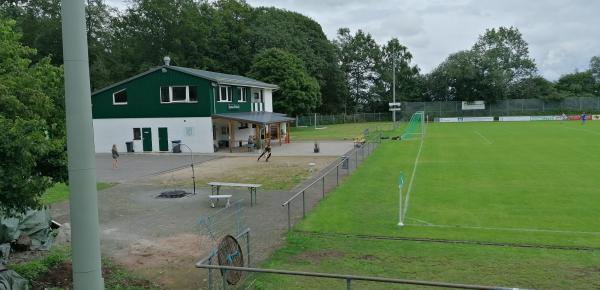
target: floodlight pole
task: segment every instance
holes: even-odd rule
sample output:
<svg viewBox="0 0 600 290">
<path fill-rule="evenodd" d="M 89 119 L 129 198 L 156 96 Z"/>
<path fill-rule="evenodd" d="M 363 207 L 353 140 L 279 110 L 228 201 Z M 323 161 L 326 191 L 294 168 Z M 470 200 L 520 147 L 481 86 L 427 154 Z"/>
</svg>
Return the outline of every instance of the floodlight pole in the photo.
<svg viewBox="0 0 600 290">
<path fill-rule="evenodd" d="M 182 145 L 186 147 L 190 152 L 191 166 L 192 171 L 193 189 L 193 193 L 195 196 L 196 192 L 196 187 L 195 174 L 194 167 L 193 152 L 191 148 L 187 145 L 183 143 L 178 144 L 181 146 Z"/>
<path fill-rule="evenodd" d="M 105 289 L 101 270 L 101 259 L 99 235 L 99 223 L 97 201 L 95 153 L 92 118 L 91 95 L 89 74 L 88 49 L 85 19 L 85 0 L 62 0 L 62 27 L 65 91 L 67 142 L 69 186 L 70 194 L 70 217 L 72 228 L 72 241 L 71 239 L 73 285 L 76 290 L 98 290 Z"/>
<path fill-rule="evenodd" d="M 396 90 L 395 92 L 396 84 L 395 86 L 396 79 L 395 62 L 395 57 L 393 60 L 393 90 L 392 88 L 393 94 L 393 102 L 395 105 L 396 101 Z M 396 112 L 394 109 L 393 114 L 393 122 L 395 125 L 396 121 Z"/>
</svg>

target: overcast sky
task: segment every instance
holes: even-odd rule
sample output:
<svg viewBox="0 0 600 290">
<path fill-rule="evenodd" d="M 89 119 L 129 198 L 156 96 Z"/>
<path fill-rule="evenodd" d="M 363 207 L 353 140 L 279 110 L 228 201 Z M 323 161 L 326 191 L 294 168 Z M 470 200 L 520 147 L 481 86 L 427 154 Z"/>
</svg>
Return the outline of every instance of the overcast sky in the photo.
<svg viewBox="0 0 600 290">
<path fill-rule="evenodd" d="M 541 74 L 554 81 L 563 74 L 584 70 L 588 68 L 590 57 L 600 54 L 600 1 L 590 0 L 416 0 L 380 0 L 376 1 L 358 0 L 246 0 L 253 6 L 272 6 L 298 12 L 308 16 L 320 23 L 328 38 L 334 39 L 338 28 L 347 27 L 354 31 L 361 29 L 372 34 L 381 45 L 394 36 L 409 48 L 414 57 L 414 62 L 426 73 L 439 64 L 451 53 L 470 48 L 480 35 L 488 28 L 503 26 L 515 26 L 520 30 L 524 38 L 529 44 L 530 56 L 534 58 Z M 108 0 L 109 4 L 122 8 L 126 2 L 122 0 Z"/>
</svg>

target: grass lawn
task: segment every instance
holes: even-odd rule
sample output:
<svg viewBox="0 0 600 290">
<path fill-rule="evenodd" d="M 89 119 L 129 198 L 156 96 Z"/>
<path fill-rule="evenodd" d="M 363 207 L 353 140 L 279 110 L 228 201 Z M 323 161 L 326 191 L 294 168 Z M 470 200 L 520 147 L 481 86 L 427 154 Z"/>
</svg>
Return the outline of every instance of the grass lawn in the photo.
<svg viewBox="0 0 600 290">
<path fill-rule="evenodd" d="M 526 122 L 522 123 L 473 123 L 428 125 L 412 188 L 404 227 L 398 227 L 398 196 L 397 181 L 400 171 L 405 171 L 405 195 L 420 145 L 419 139 L 397 142 L 384 142 L 357 171 L 315 208 L 295 229 L 301 231 L 290 234 L 287 243 L 266 263 L 266 267 L 404 278 L 424 279 L 460 283 L 475 283 L 504 286 L 555 289 L 590 289 L 600 287 L 600 220 L 597 215 L 600 203 L 600 180 L 595 169 L 600 162 L 600 151 L 594 149 L 600 141 L 600 122 L 589 122 L 583 127 L 577 122 Z M 313 235 L 306 232 L 425 238 L 559 246 L 591 247 L 597 250 L 585 251 L 542 249 L 402 241 L 380 241 Z M 298 286 L 308 280 L 267 276 L 259 276 L 255 284 L 267 289 L 274 289 L 282 285 Z M 295 258 L 313 255 L 314 250 L 324 262 L 313 262 Z M 330 250 L 335 253 L 318 253 L 319 249 Z M 318 284 L 322 290 L 334 284 Z"/>
<path fill-rule="evenodd" d="M 9 265 L 9 268 L 20 274 L 23 277 L 29 280 L 34 289 L 72 289 L 72 268 L 70 258 L 70 252 L 69 248 L 55 247 L 41 258 L 18 264 Z M 138 277 L 119 266 L 110 260 L 104 259 L 102 263 L 103 268 L 102 272 L 106 289 L 117 290 L 162 289 L 150 281 Z"/>
<path fill-rule="evenodd" d="M 69 195 L 68 186 L 64 183 L 58 183 L 50 188 L 42 195 L 41 200 L 42 204 L 47 205 L 63 201 L 68 199 Z M 100 191 L 111 187 L 116 184 L 110 183 L 105 183 L 101 182 L 97 184 L 97 190 Z"/>
<path fill-rule="evenodd" d="M 322 129 L 316 129 L 313 127 L 292 127 L 290 133 L 292 141 L 296 140 L 299 141 L 326 140 L 351 140 L 362 135 L 365 128 L 369 128 L 371 130 L 389 130 L 393 127 L 391 122 L 369 122 L 367 123 L 352 123 L 328 125 L 324 125 Z"/>
</svg>

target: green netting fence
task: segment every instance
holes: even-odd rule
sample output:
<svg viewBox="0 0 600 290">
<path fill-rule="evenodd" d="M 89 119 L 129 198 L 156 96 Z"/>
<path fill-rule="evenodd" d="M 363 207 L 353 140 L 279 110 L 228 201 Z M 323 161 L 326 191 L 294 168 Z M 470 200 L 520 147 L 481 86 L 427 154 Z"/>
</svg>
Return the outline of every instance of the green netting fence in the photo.
<svg viewBox="0 0 600 290">
<path fill-rule="evenodd" d="M 418 111 L 413 114 L 410 119 L 406 127 L 404 132 L 401 136 L 402 141 L 403 140 L 410 139 L 412 136 L 423 133 L 423 124 L 424 118 L 423 120 L 424 112 L 422 111 Z"/>
</svg>

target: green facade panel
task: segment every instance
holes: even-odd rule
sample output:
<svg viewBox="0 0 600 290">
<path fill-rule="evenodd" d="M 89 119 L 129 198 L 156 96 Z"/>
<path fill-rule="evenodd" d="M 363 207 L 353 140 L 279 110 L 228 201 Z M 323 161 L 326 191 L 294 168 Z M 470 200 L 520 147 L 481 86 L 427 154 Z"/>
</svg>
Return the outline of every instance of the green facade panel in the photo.
<svg viewBox="0 0 600 290">
<path fill-rule="evenodd" d="M 135 78 L 111 88 L 94 94 L 92 98 L 92 111 L 94 119 L 119 118 L 147 118 L 170 117 L 209 117 L 216 113 L 247 112 L 251 111 L 250 96 L 250 88 L 245 88 L 246 102 L 239 102 L 240 98 L 238 87 L 231 86 L 233 93 L 232 102 L 218 102 L 218 86 L 209 80 L 169 69 L 164 72 L 160 70 Z M 196 86 L 198 98 L 197 103 L 161 103 L 160 96 L 160 86 Z M 113 105 L 113 94 L 122 90 L 127 90 L 127 104 Z"/>
</svg>

